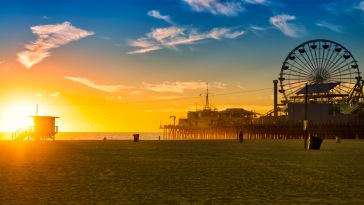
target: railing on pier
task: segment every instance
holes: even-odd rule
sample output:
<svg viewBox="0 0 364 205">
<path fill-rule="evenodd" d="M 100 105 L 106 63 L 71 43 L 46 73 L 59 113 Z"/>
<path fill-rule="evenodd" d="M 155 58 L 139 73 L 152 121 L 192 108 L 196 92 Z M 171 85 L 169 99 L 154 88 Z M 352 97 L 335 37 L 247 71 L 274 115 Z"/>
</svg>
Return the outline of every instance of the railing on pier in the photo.
<svg viewBox="0 0 364 205">
<path fill-rule="evenodd" d="M 239 131 L 242 130 L 244 134 L 244 139 L 302 139 L 304 136 L 303 124 L 299 123 L 289 124 L 291 123 L 281 123 L 257 124 L 250 123 L 252 124 L 243 124 L 236 126 L 224 127 L 196 128 L 178 126 L 168 125 L 163 126 L 163 139 L 168 140 L 191 140 L 214 139 L 237 139 Z M 347 139 L 364 138 L 364 122 L 354 122 L 352 123 L 345 123 L 325 124 L 323 123 L 319 124 L 309 123 L 308 128 L 309 134 L 315 135 L 327 139 L 334 139 L 335 137 L 339 137 L 343 139 Z"/>
</svg>

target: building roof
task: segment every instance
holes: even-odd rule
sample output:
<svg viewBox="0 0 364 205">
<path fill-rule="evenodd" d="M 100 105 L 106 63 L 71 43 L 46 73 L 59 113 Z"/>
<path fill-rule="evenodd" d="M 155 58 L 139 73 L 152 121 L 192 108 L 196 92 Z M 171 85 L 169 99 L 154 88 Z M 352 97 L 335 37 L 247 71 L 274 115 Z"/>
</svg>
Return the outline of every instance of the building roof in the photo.
<svg viewBox="0 0 364 205">
<path fill-rule="evenodd" d="M 327 93 L 341 83 L 339 82 L 335 82 L 331 83 L 324 83 L 314 84 L 308 85 L 308 94 L 321 93 Z M 299 90 L 296 94 L 305 94 L 305 86 Z"/>
</svg>

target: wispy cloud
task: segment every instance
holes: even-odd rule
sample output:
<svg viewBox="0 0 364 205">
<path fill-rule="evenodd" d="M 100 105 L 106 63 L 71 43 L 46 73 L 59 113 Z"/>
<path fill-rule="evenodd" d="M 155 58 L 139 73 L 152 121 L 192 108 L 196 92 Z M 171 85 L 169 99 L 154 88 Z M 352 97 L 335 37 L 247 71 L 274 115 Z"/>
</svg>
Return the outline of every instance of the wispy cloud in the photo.
<svg viewBox="0 0 364 205">
<path fill-rule="evenodd" d="M 148 38 L 151 39 L 153 39 L 161 43 L 162 44 L 164 44 L 170 40 L 182 35 L 184 35 L 184 33 L 185 29 L 180 27 L 174 26 L 166 28 L 159 28 L 155 29 L 150 33 L 148 34 Z"/>
<path fill-rule="evenodd" d="M 142 54 L 158 50 L 159 50 L 163 47 L 157 46 L 153 46 L 149 47 L 143 48 L 133 51 L 127 53 L 129 54 Z"/>
<path fill-rule="evenodd" d="M 60 96 L 60 92 L 55 92 L 53 93 L 52 93 L 48 96 L 55 98 L 59 98 Z"/>
<path fill-rule="evenodd" d="M 246 90 L 247 88 L 239 83 L 238 82 L 237 86 L 239 89 Z"/>
<path fill-rule="evenodd" d="M 225 38 L 230 39 L 234 39 L 246 33 L 245 31 L 228 28 L 214 28 L 208 32 L 202 33 L 193 28 L 186 28 L 178 26 L 170 26 L 172 27 L 154 29 L 144 37 L 138 39 L 134 41 L 129 42 L 129 45 L 133 47 L 138 47 L 138 49 L 130 52 L 127 54 L 140 54 L 158 50 L 165 48 L 174 48 L 175 46 L 193 44 L 199 41 L 207 39 L 212 39 L 219 40 Z"/>
<path fill-rule="evenodd" d="M 360 10 L 364 12 L 364 1 L 361 1 L 358 7 Z"/>
<path fill-rule="evenodd" d="M 85 78 L 71 77 L 64 77 L 65 79 L 73 81 L 87 86 L 98 90 L 106 92 L 111 93 L 117 92 L 122 89 L 129 89 L 133 87 L 122 85 L 102 85 L 95 83 L 95 82 Z"/>
<path fill-rule="evenodd" d="M 252 4 L 253 4 L 268 5 L 269 3 L 269 1 L 267 0 L 244 0 L 245 3 Z"/>
<path fill-rule="evenodd" d="M 17 53 L 18 61 L 28 68 L 30 68 L 34 65 L 40 62 L 45 58 L 51 56 L 50 50 L 80 39 L 95 34 L 92 32 L 77 28 L 73 26 L 68 22 L 63 22 L 65 23 L 50 25 L 45 25 L 35 26 L 31 27 L 32 33 L 38 36 L 38 38 L 36 41 L 29 43 L 25 45 L 26 50 L 21 52 Z"/>
<path fill-rule="evenodd" d="M 171 17 L 166 15 L 162 15 L 158 10 L 152 10 L 147 13 L 148 15 L 157 19 L 163 20 L 164 21 L 170 24 L 174 24 L 174 23 L 171 18 Z"/>
<path fill-rule="evenodd" d="M 206 89 L 206 82 L 199 81 L 195 81 L 181 82 L 182 81 L 172 82 L 166 81 L 161 83 L 155 84 L 147 83 L 143 83 L 145 89 L 148 90 L 156 92 L 163 92 L 180 93 L 184 93 L 185 90 L 197 90 Z M 221 82 L 215 82 L 208 86 L 211 87 L 220 89 L 225 88 L 226 84 Z"/>
<path fill-rule="evenodd" d="M 46 94 L 45 95 L 42 93 L 36 93 L 35 96 L 37 97 L 41 97 L 46 96 L 47 97 L 48 96 L 54 98 L 59 98 L 61 93 L 59 92 L 54 92 L 52 93 L 48 94 L 50 95 Z"/>
<path fill-rule="evenodd" d="M 335 1 L 329 1 L 321 6 L 322 9 L 328 12 L 332 15 L 339 16 L 347 15 L 353 18 L 358 18 L 357 14 L 359 13 L 360 15 L 364 10 L 364 1 L 362 0 L 339 0 Z"/>
<path fill-rule="evenodd" d="M 189 5 L 194 11 L 201 12 L 208 12 L 213 14 L 216 15 L 235 16 L 240 12 L 244 11 L 244 9 L 242 6 L 240 1 L 228 1 L 222 2 L 219 0 L 181 0 L 183 1 Z"/>
<path fill-rule="evenodd" d="M 253 26 L 255 25 L 251 26 L 250 25 L 250 30 L 255 31 L 265 31 L 267 28 L 262 27 L 258 26 Z"/>
<path fill-rule="evenodd" d="M 213 85 L 210 87 L 220 89 L 225 89 L 227 85 L 225 84 L 227 83 L 219 82 L 214 82 L 210 85 Z"/>
<path fill-rule="evenodd" d="M 336 25 L 329 23 L 325 21 L 320 21 L 322 22 L 316 23 L 316 26 L 320 27 L 325 28 L 338 33 L 342 33 L 343 32 L 341 26 Z"/>
<path fill-rule="evenodd" d="M 288 21 L 292 21 L 296 19 L 296 17 L 291 15 L 281 14 L 283 15 L 279 15 L 273 16 L 269 20 L 271 24 L 279 30 L 286 36 L 295 38 L 300 36 L 301 35 L 300 32 L 304 32 L 302 28 L 298 28 L 296 25 L 289 23 L 288 22 Z"/>
</svg>

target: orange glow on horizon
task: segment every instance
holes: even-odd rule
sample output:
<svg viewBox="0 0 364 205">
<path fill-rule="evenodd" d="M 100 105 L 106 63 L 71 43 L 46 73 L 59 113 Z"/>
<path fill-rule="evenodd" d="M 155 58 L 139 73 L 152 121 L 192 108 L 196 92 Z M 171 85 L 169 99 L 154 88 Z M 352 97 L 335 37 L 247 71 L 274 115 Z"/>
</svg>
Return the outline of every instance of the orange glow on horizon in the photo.
<svg viewBox="0 0 364 205">
<path fill-rule="evenodd" d="M 28 116 L 34 115 L 36 104 L 39 104 L 39 115 L 57 116 L 56 124 L 61 132 L 160 132 L 159 125 L 173 123 L 168 116 L 175 115 L 177 119 L 186 117 L 188 112 L 203 108 L 205 88 L 191 89 L 186 89 L 180 92 L 152 91 L 143 86 L 155 85 L 165 86 L 166 80 L 147 79 L 145 85 L 142 79 L 133 81 L 136 77 L 131 74 L 127 76 L 116 73 L 108 77 L 97 72 L 89 72 L 87 63 L 83 63 L 79 61 L 71 61 L 78 70 L 61 70 L 62 65 L 55 62 L 49 62 L 45 61 L 28 70 L 19 64 L 14 64 L 7 72 L 0 76 L 1 83 L 0 108 L 0 132 L 13 132 L 21 128 L 26 128 L 32 125 L 32 121 Z M 264 93 L 214 96 L 214 94 L 225 93 L 232 91 L 243 91 L 231 84 L 231 88 L 222 89 L 211 87 L 210 101 L 217 109 L 221 110 L 231 107 L 253 110 L 263 114 L 270 109 L 271 99 L 269 90 Z M 98 85 L 106 86 L 121 85 L 126 85 L 125 87 L 117 86 L 121 90 L 106 92 L 102 89 L 66 79 L 65 76 L 71 76 L 88 79 Z M 186 78 L 180 82 L 199 82 L 198 80 Z M 118 79 L 117 75 L 124 78 Z M 166 86 L 174 85 L 171 83 Z"/>
</svg>

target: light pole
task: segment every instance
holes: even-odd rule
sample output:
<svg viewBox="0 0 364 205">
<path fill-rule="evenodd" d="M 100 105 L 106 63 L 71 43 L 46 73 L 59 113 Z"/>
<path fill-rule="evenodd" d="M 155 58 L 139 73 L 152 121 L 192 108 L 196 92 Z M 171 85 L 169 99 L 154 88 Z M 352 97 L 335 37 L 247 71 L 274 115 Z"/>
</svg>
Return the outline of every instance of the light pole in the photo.
<svg viewBox="0 0 364 205">
<path fill-rule="evenodd" d="M 308 105 L 308 85 L 306 82 L 305 87 L 305 106 L 304 121 L 303 125 L 304 131 L 304 148 L 307 149 L 307 145 L 308 133 L 307 127 L 308 127 L 307 115 Z"/>
</svg>

